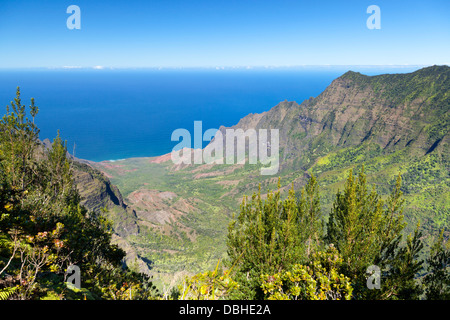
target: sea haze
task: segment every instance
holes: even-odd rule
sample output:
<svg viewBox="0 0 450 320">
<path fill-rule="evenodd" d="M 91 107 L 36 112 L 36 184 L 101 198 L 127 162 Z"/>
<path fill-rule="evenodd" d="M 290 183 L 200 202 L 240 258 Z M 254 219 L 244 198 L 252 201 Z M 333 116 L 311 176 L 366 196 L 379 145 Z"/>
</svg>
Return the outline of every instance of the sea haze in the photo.
<svg viewBox="0 0 450 320">
<path fill-rule="evenodd" d="M 203 123 L 203 130 L 234 125 L 247 114 L 267 111 L 281 101 L 285 100 L 301 102 L 309 97 L 318 95 L 336 78 L 350 69 L 370 75 L 385 73 L 410 72 L 419 68 L 369 68 L 360 70 L 342 67 L 336 68 L 221 70 L 212 69 L 194 70 L 165 69 L 161 70 L 146 69 L 138 70 L 4 70 L 0 71 L 0 105 L 3 109 L 1 114 L 5 113 L 5 108 L 15 96 L 16 87 L 20 85 L 22 96 L 22 103 L 28 106 L 33 96 L 40 110 L 36 122 L 40 129 L 40 139 L 48 138 L 52 141 L 59 129 L 63 139 L 68 140 L 68 150 L 72 153 L 75 145 L 75 155 L 80 158 L 96 161 L 121 159 L 133 157 L 156 156 L 170 152 L 178 142 L 171 141 L 171 133 L 178 128 L 184 128 L 193 133 L 193 122 L 200 119 Z"/>
</svg>

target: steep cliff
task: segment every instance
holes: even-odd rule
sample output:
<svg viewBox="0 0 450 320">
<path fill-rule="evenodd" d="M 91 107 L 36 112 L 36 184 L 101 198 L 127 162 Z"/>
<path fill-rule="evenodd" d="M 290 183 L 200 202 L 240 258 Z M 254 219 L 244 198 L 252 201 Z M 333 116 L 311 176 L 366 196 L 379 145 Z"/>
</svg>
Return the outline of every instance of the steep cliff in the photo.
<svg viewBox="0 0 450 320">
<path fill-rule="evenodd" d="M 350 71 L 335 80 L 316 98 L 309 99 L 300 104 L 286 101 L 282 102 L 270 110 L 261 114 L 250 114 L 239 121 L 232 129 L 280 129 L 280 138 L 281 164 L 286 168 L 292 166 L 298 169 L 307 169 L 315 159 L 339 148 L 373 144 L 384 154 L 408 148 L 416 155 L 425 155 L 437 148 L 448 156 L 448 133 L 450 98 L 450 66 L 434 66 L 405 74 L 389 74 L 370 77 L 359 73 Z M 226 139 L 226 128 L 220 127 L 222 134 Z"/>
</svg>

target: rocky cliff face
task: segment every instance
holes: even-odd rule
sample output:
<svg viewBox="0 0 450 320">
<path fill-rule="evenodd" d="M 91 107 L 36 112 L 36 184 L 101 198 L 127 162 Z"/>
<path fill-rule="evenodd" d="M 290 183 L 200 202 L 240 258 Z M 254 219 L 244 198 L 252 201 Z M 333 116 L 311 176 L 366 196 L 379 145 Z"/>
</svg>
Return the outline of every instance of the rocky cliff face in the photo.
<svg viewBox="0 0 450 320">
<path fill-rule="evenodd" d="M 135 236 L 139 234 L 139 229 L 138 218 L 135 211 L 124 203 L 122 196 L 118 188 L 110 182 L 108 178 L 101 172 L 90 165 L 88 161 L 83 160 L 79 161 L 75 160 L 74 165 L 74 181 L 81 197 L 81 204 L 90 211 L 99 212 L 103 209 L 108 219 L 112 221 L 114 233 L 112 238 L 114 243 L 118 244 L 126 253 L 125 264 L 137 264 L 141 272 L 149 273 L 151 262 L 144 259 L 128 241 L 128 236 Z"/>
<path fill-rule="evenodd" d="M 136 223 L 136 213 L 127 206 L 123 201 L 122 196 L 118 188 L 109 181 L 109 179 L 96 169 L 87 164 L 75 162 L 74 179 L 78 190 L 82 199 L 81 204 L 91 211 L 98 212 L 104 209 L 108 212 L 108 217 L 114 221 L 114 231 L 120 236 L 125 237 L 138 233 L 139 229 Z"/>
<path fill-rule="evenodd" d="M 72 159 L 73 176 L 75 185 L 81 198 L 80 204 L 89 211 L 98 213 L 103 212 L 112 223 L 114 233 L 112 237 L 113 242 L 119 245 L 126 253 L 125 264 L 136 263 L 142 272 L 150 273 L 149 261 L 145 260 L 139 255 L 134 247 L 129 244 L 128 237 L 138 235 L 140 231 L 138 220 L 135 210 L 128 206 L 123 200 L 122 194 L 116 186 L 112 184 L 107 176 L 93 166 L 93 162 L 86 160 L 77 158 L 67 152 L 68 158 Z M 52 148 L 52 143 L 48 138 L 40 142 L 41 150 L 36 154 L 45 156 L 47 151 Z"/>
<path fill-rule="evenodd" d="M 120 193 L 115 186 L 111 185 L 111 183 L 105 179 L 94 177 L 94 175 L 87 171 L 77 170 L 74 175 L 75 181 L 83 199 L 82 204 L 86 207 L 93 211 L 99 211 L 103 208 L 112 205 L 125 209 L 126 207 L 124 204 Z"/>
<path fill-rule="evenodd" d="M 281 163 L 283 167 L 308 168 L 312 161 L 335 149 L 360 145 L 364 143 L 375 143 L 386 153 L 409 147 L 419 154 L 426 154 L 437 148 L 443 151 L 448 150 L 448 132 L 450 101 L 450 66 L 434 66 L 406 74 L 367 76 L 350 71 L 335 80 L 318 97 L 309 99 L 300 104 L 286 101 L 282 102 L 270 110 L 260 114 L 251 114 L 243 118 L 232 129 L 279 129 L 280 139 Z M 220 128 L 225 140 L 227 128 Z"/>
</svg>

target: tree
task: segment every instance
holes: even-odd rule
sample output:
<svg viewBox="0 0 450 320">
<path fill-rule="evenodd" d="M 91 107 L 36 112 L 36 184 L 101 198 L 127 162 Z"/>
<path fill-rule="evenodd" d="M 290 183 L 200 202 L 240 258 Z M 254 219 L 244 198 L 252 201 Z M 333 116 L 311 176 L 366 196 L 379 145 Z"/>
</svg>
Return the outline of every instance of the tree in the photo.
<svg viewBox="0 0 450 320">
<path fill-rule="evenodd" d="M 430 255 L 427 259 L 427 274 L 424 278 L 423 281 L 425 293 L 425 297 L 430 300 L 450 300 L 450 243 L 448 240 L 444 241 L 443 229 L 431 248 Z"/>
<path fill-rule="evenodd" d="M 228 266 L 235 265 L 233 279 L 239 283 L 239 292 L 235 297 L 244 299 L 263 298 L 263 293 L 261 286 L 261 274 L 275 274 L 287 269 L 294 264 L 303 262 L 316 246 L 315 240 L 320 238 L 319 204 L 316 178 L 312 177 L 302 191 L 298 200 L 292 185 L 286 200 L 280 200 L 280 188 L 275 192 L 268 192 L 267 197 L 263 202 L 260 190 L 253 195 L 251 201 L 244 197 L 239 216 L 230 223 L 227 242 L 228 250 Z"/>
<path fill-rule="evenodd" d="M 418 299 L 422 292 L 422 288 L 416 279 L 418 272 L 422 269 L 423 261 L 418 258 L 423 247 L 422 239 L 422 232 L 418 223 L 413 235 L 409 234 L 404 245 L 400 244 L 404 235 L 400 235 L 385 248 L 380 254 L 375 261 L 376 265 L 380 266 L 382 271 L 381 280 L 381 290 L 377 290 L 365 291 L 364 299 L 380 299 L 409 300 Z"/>
<path fill-rule="evenodd" d="M 330 215 L 327 230 L 326 240 L 328 244 L 334 244 L 343 258 L 342 272 L 351 278 L 354 290 L 353 295 L 355 299 L 416 299 L 421 292 L 414 279 L 416 274 L 421 269 L 422 263 L 418 258 L 423 245 L 420 239 L 422 235 L 417 227 L 414 236 L 409 236 L 404 246 L 402 242 L 402 232 L 404 228 L 403 217 L 403 203 L 400 174 L 397 178 L 395 187 L 386 201 L 381 200 L 374 188 L 369 192 L 363 167 L 357 178 L 350 172 L 343 191 L 337 193 Z M 382 290 L 372 290 L 367 287 L 367 269 L 371 266 L 377 266 L 382 272 Z"/>
<path fill-rule="evenodd" d="M 11 106 L 7 106 L 7 111 L 0 122 L 0 159 L 3 159 L 3 173 L 13 188 L 19 188 L 24 191 L 28 184 L 32 182 L 34 177 L 33 170 L 33 158 L 34 152 L 37 146 L 37 142 L 39 130 L 34 123 L 34 119 L 38 112 L 38 107 L 36 106 L 33 98 L 31 99 L 30 114 L 32 117 L 32 122 L 27 118 L 26 113 L 25 105 L 22 105 L 20 94 L 20 88 L 17 86 L 16 94 L 16 98 L 11 102 Z"/>
<path fill-rule="evenodd" d="M 54 140 L 51 148 L 48 152 L 47 168 L 48 186 L 50 193 L 55 198 L 59 196 L 63 198 L 69 196 L 70 193 L 75 191 L 72 176 L 73 173 L 70 161 L 67 157 L 67 141 L 63 142 L 60 136 L 60 133 L 58 129 L 57 137 Z"/>
<path fill-rule="evenodd" d="M 322 221 L 322 217 L 320 204 L 319 187 L 316 179 L 314 175 L 312 175 L 305 187 L 300 190 L 300 198 L 298 202 L 299 218 L 298 226 L 300 229 L 298 233 L 306 238 L 301 239 L 301 241 L 306 243 L 306 256 L 309 257 L 309 255 L 320 248 L 323 235 Z"/>
</svg>

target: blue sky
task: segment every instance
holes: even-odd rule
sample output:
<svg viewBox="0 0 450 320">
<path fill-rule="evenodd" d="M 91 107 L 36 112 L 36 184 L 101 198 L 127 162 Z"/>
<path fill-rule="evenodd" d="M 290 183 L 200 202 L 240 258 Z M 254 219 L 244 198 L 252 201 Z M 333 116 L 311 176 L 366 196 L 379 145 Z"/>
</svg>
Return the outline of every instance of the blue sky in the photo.
<svg viewBox="0 0 450 320">
<path fill-rule="evenodd" d="M 73 0 L 38 1 L 0 0 L 0 68 L 17 68 L 79 66 L 84 67 L 101 66 L 118 68 L 137 67 L 291 66 L 296 65 L 417 65 L 450 64 L 450 0 L 407 1 L 391 0 L 296 1 L 232 0 L 182 0 L 113 1 Z M 81 30 L 70 30 L 66 27 L 67 7 L 73 4 L 81 8 Z M 367 6 L 377 4 L 381 10 L 381 30 L 369 30 L 366 26 L 366 21 L 370 15 L 366 13 Z"/>
</svg>

